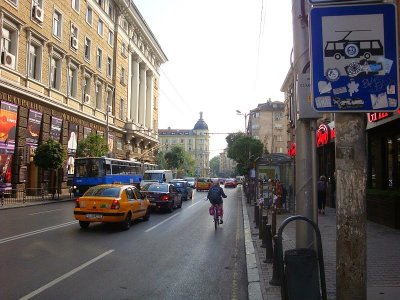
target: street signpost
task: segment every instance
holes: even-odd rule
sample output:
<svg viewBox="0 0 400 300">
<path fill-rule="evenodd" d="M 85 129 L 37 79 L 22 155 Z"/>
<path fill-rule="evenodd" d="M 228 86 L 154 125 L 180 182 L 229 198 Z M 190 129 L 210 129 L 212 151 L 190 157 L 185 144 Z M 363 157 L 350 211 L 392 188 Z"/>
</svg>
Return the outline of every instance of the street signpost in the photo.
<svg viewBox="0 0 400 300">
<path fill-rule="evenodd" d="M 397 37 L 396 5 L 390 4 L 371 4 L 370 5 L 322 6 L 312 8 L 310 13 L 311 53 L 311 64 L 312 100 L 314 109 L 319 112 L 360 112 L 395 111 L 399 108 Z"/>
</svg>

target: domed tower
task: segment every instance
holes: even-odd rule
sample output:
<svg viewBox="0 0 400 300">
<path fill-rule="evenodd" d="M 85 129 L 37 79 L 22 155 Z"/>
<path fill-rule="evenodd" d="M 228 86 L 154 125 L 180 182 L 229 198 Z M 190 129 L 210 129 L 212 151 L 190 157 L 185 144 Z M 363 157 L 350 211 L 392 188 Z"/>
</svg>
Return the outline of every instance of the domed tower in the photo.
<svg viewBox="0 0 400 300">
<path fill-rule="evenodd" d="M 200 118 L 196 123 L 193 129 L 194 143 L 194 154 L 196 165 L 196 175 L 202 177 L 206 177 L 210 176 L 209 159 L 209 135 L 208 126 L 203 119 L 203 112 L 200 112 Z"/>
</svg>

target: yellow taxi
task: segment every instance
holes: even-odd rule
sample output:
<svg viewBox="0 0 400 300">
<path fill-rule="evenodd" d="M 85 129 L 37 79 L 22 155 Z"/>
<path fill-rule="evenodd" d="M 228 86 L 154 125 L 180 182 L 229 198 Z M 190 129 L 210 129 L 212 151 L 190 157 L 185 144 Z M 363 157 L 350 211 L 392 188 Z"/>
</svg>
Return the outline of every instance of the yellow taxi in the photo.
<svg viewBox="0 0 400 300">
<path fill-rule="evenodd" d="M 134 186 L 130 185 L 114 184 L 104 184 L 90 187 L 81 198 L 76 199 L 76 204 L 74 210 L 75 219 L 79 221 L 80 226 L 83 228 L 88 228 L 89 224 L 93 222 L 103 222 L 120 223 L 123 230 L 129 229 L 133 220 L 141 218 L 146 221 L 149 220 L 151 209 L 149 200 L 141 195 L 140 191 Z"/>
<path fill-rule="evenodd" d="M 196 191 L 207 191 L 212 187 L 213 183 L 211 179 L 212 178 L 198 178 L 196 181 L 195 188 L 196 186 Z"/>
</svg>

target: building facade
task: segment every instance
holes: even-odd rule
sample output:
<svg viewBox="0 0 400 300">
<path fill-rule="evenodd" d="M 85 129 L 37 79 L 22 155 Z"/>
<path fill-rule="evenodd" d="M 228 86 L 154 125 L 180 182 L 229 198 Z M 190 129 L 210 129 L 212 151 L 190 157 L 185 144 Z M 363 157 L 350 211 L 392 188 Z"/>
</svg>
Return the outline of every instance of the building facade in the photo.
<svg viewBox="0 0 400 300">
<path fill-rule="evenodd" d="M 222 151 L 219 156 L 220 158 L 220 173 L 222 177 L 231 177 L 235 174 L 236 170 L 235 171 L 237 163 L 233 160 L 227 157 L 227 150 Z"/>
<path fill-rule="evenodd" d="M 259 104 L 257 108 L 250 110 L 247 132 L 253 137 L 261 141 L 268 153 L 287 153 L 287 134 L 286 129 L 285 106 L 283 102 L 269 100 L 265 103 Z"/>
<path fill-rule="evenodd" d="M 195 176 L 205 177 L 210 176 L 209 153 L 209 133 L 208 126 L 203 118 L 203 114 L 201 111 L 200 116 L 193 129 L 159 129 L 158 132 L 159 140 L 161 147 L 159 148 L 163 151 L 167 151 L 175 146 L 180 146 L 194 158 L 195 162 Z"/>
<path fill-rule="evenodd" d="M 132 1 L 118 0 L 75 0 L 71 1 L 39 0 L 3 0 L 0 5 L 0 103 L 1 107 L 0 140 L 1 166 L 7 174 L 7 185 L 36 188 L 43 179 L 33 162 L 34 151 L 40 143 L 52 138 L 62 143 L 68 150 L 68 158 L 59 185 L 66 187 L 67 178 L 73 174 L 73 163 L 78 142 L 92 132 L 103 136 L 109 142 L 109 156 L 128 159 L 143 158 L 154 163 L 154 158 L 148 150 L 158 145 L 158 103 L 160 67 L 167 59 L 159 44 Z"/>
</svg>

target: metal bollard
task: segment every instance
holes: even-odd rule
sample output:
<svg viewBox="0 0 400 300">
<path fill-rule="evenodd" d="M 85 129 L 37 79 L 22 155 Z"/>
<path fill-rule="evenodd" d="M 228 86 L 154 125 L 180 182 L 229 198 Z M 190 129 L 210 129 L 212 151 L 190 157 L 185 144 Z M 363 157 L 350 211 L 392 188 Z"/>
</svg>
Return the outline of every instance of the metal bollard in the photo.
<svg viewBox="0 0 400 300">
<path fill-rule="evenodd" d="M 255 223 L 255 228 L 258 228 L 259 218 L 259 209 L 257 204 L 255 204 L 254 209 L 254 221 L 256 224 Z"/>
<path fill-rule="evenodd" d="M 273 207 L 272 210 L 271 219 L 272 217 L 271 223 L 272 227 L 271 228 L 272 236 L 274 236 L 275 238 L 276 232 L 276 207 Z"/>
<path fill-rule="evenodd" d="M 267 235 L 267 225 L 268 219 L 267 215 L 263 215 L 262 218 L 262 233 L 261 237 L 262 239 L 262 243 L 260 247 L 262 248 L 266 248 L 267 239 L 266 241 Z"/>
<path fill-rule="evenodd" d="M 263 231 L 264 229 L 262 220 L 263 214 L 263 205 L 261 204 L 259 204 L 259 222 L 258 220 L 259 228 L 259 239 L 262 239 Z"/>
<path fill-rule="evenodd" d="M 273 238 L 274 240 L 273 267 L 273 274 L 272 278 L 269 283 L 272 285 L 276 286 L 280 286 L 281 284 L 281 280 L 282 276 L 281 275 L 281 271 L 280 264 L 281 264 L 278 251 L 278 236 L 275 235 Z"/>
<path fill-rule="evenodd" d="M 266 224 L 265 233 L 265 241 L 266 241 L 265 245 L 266 251 L 266 259 L 263 261 L 266 263 L 272 263 L 273 261 L 273 250 L 272 241 L 271 226 L 270 224 Z"/>
</svg>

